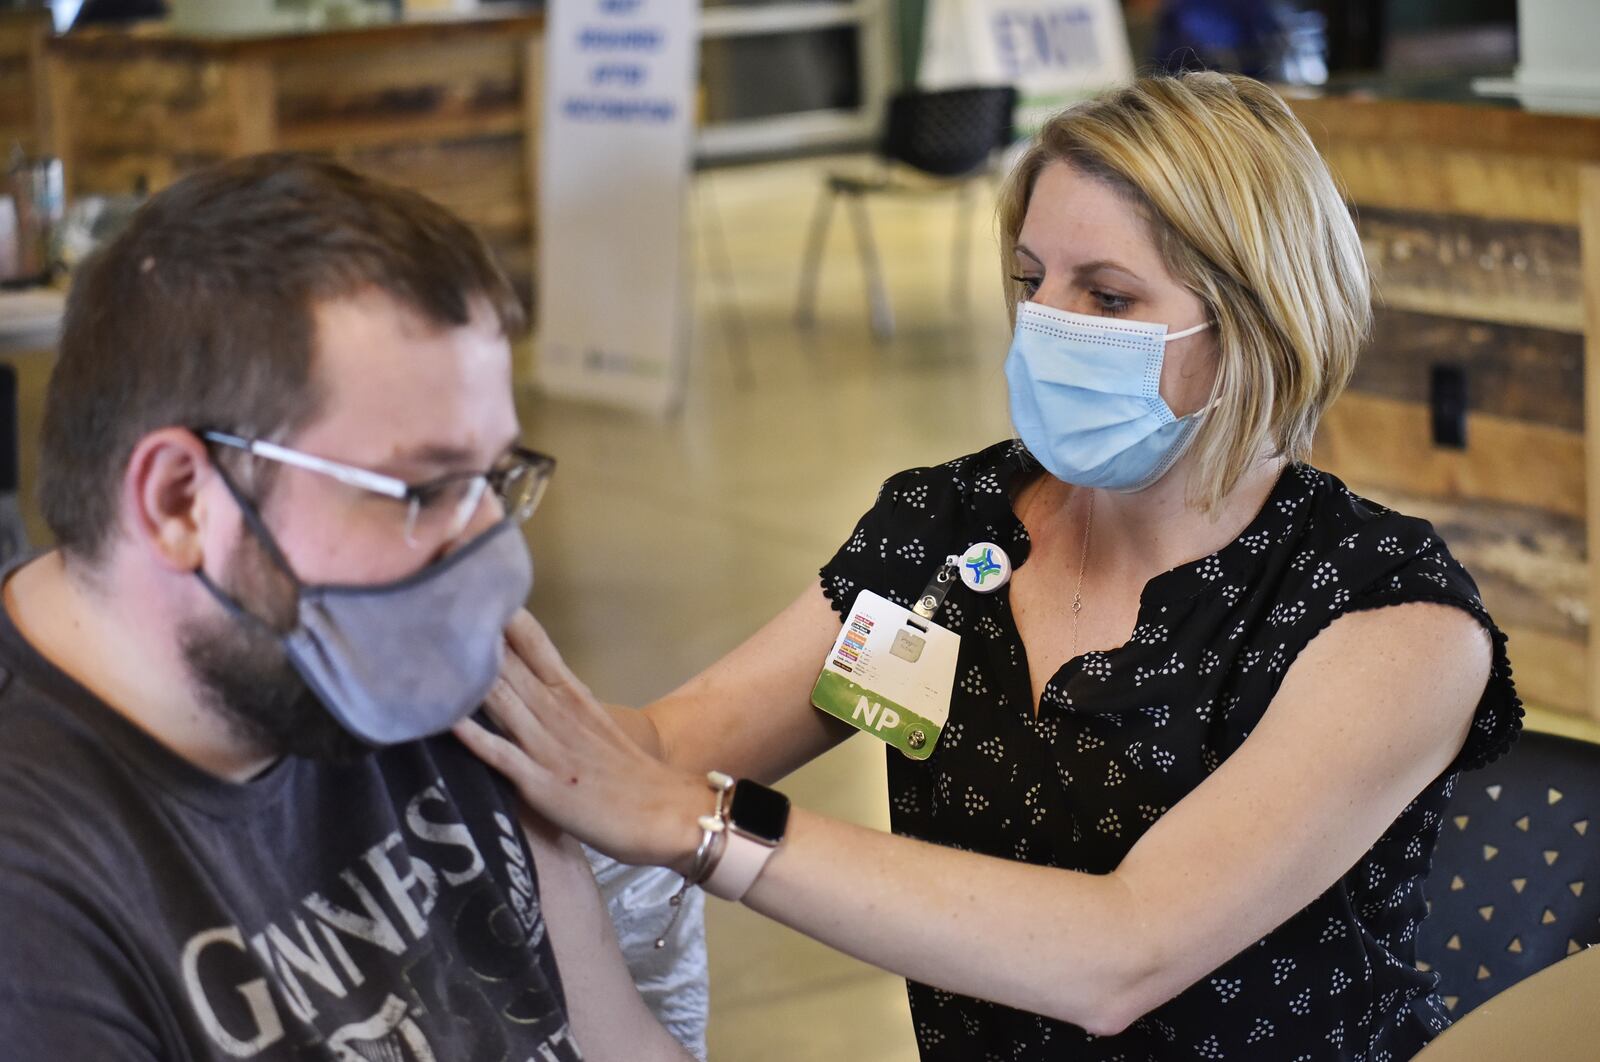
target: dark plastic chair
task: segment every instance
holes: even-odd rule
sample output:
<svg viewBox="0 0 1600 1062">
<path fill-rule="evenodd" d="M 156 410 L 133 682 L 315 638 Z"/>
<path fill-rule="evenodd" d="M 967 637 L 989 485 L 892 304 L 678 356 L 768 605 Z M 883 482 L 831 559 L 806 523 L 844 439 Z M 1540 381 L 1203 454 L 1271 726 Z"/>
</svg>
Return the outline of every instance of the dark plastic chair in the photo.
<svg viewBox="0 0 1600 1062">
<path fill-rule="evenodd" d="M 814 323 L 817 278 L 835 198 L 843 195 L 849 204 L 867 287 L 873 331 L 880 340 L 893 335 L 894 321 L 864 202 L 870 194 L 956 194 L 958 198 L 952 281 L 952 305 L 965 307 L 972 181 L 995 176 L 994 163 L 999 151 L 1012 142 L 1017 90 L 1008 86 L 901 92 L 890 100 L 884 132 L 878 148 L 880 172 L 869 176 L 830 174 L 826 180 L 812 224 L 804 260 L 796 317 L 802 328 Z M 906 170 L 920 178 L 909 180 Z"/>
<path fill-rule="evenodd" d="M 1600 941 L 1600 745 L 1542 733 L 1525 732 L 1511 751 L 1483 769 L 1461 776 L 1450 802 L 1426 887 L 1430 913 L 1418 933 L 1418 967 L 1438 971 L 1444 1004 L 1456 1017 L 1566 956 Z"/>
</svg>

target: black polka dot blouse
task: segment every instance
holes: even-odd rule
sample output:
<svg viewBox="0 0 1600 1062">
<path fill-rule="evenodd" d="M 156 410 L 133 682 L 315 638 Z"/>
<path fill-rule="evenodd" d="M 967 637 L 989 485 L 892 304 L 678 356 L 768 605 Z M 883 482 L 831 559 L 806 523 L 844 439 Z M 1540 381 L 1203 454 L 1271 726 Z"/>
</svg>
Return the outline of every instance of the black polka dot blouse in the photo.
<svg viewBox="0 0 1600 1062">
<path fill-rule="evenodd" d="M 1069 1024 L 913 983 L 907 987 L 924 1062 L 1219 1060 L 1396 1062 L 1409 1058 L 1449 1023 L 1430 974 L 1415 969 L 1415 934 L 1425 911 L 1422 887 L 1448 798 L 1459 772 L 1492 760 L 1514 741 L 1522 715 L 1500 633 L 1484 609 L 1474 583 L 1427 524 L 1357 497 L 1332 476 L 1302 464 L 1286 468 L 1260 513 L 1240 536 L 1218 552 L 1164 573 L 1146 584 L 1133 637 L 1121 648 L 1071 659 L 1051 678 L 1034 717 L 1028 670 L 1006 589 L 984 596 L 955 587 L 937 618 L 962 636 L 951 715 L 935 752 L 921 763 L 888 749 L 891 815 L 894 832 L 992 856 L 1097 874 L 1112 871 L 1144 832 L 1239 748 L 1266 710 L 1291 663 L 1310 640 L 1341 614 L 1408 602 L 1443 602 L 1469 612 L 1494 636 L 1493 671 L 1463 752 L 1336 884 L 1277 929 L 1117 1036 L 1097 1037 Z M 909 607 L 944 557 L 981 540 L 1000 544 L 1018 567 L 1026 563 L 1030 542 L 1011 505 L 1012 490 L 1041 466 L 1014 440 L 934 468 L 913 469 L 890 478 L 848 541 L 821 571 L 823 589 L 842 615 L 864 588 Z"/>
</svg>

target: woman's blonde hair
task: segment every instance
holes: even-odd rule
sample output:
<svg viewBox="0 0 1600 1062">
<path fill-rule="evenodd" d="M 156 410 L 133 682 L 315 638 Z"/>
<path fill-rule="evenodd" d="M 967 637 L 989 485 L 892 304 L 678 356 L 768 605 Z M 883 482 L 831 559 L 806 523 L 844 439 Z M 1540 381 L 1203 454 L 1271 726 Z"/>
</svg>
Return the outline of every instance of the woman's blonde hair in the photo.
<svg viewBox="0 0 1600 1062">
<path fill-rule="evenodd" d="M 1015 272 L 1014 252 L 1035 182 L 1043 168 L 1060 161 L 1111 185 L 1144 215 L 1170 274 L 1199 298 L 1214 326 L 1219 355 L 1213 402 L 1194 441 L 1198 464 L 1191 503 L 1212 512 L 1263 450 L 1298 461 L 1307 460 L 1319 418 L 1347 384 L 1372 321 L 1370 280 L 1355 226 L 1331 175 L 1299 120 L 1270 88 L 1247 77 L 1197 71 L 1179 76 L 1145 78 L 1072 107 L 1046 122 L 1008 179 L 998 206 L 1003 273 Z M 1008 278 L 1005 291 L 1012 314 L 1025 292 Z"/>
</svg>

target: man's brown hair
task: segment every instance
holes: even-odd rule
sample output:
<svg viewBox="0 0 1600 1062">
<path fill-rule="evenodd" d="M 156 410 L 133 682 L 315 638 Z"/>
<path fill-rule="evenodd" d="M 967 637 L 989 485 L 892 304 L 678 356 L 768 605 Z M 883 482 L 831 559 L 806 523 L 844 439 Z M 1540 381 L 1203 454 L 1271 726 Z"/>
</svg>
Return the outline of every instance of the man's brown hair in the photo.
<svg viewBox="0 0 1600 1062">
<path fill-rule="evenodd" d="M 135 444 L 149 432 L 166 427 L 208 427 L 260 438 L 285 438 L 312 418 L 319 404 L 311 370 L 315 304 L 375 288 L 441 328 L 466 325 L 476 300 L 488 302 L 508 338 L 521 335 L 526 319 L 517 295 L 480 237 L 452 213 L 424 197 L 314 157 L 278 154 L 237 159 L 187 176 L 149 200 L 121 235 L 89 259 L 78 272 L 67 304 L 59 357 L 47 394 L 42 442 L 40 496 L 42 512 L 61 549 L 80 559 L 95 562 L 115 530 L 120 483 Z"/>
</svg>

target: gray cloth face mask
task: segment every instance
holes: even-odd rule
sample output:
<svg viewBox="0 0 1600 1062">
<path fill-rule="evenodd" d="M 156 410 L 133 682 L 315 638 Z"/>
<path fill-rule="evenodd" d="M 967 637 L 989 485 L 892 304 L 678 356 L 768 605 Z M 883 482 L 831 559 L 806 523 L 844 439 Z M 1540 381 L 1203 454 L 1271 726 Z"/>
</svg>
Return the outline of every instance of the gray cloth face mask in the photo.
<svg viewBox="0 0 1600 1062">
<path fill-rule="evenodd" d="M 374 746 L 395 745 L 442 733 L 477 709 L 497 678 L 504 655 L 503 630 L 525 601 L 533 582 L 532 563 L 518 524 L 506 519 L 435 563 L 402 580 L 376 585 L 305 585 L 298 580 L 252 505 L 227 483 L 250 528 L 298 590 L 297 624 L 289 633 L 274 632 L 298 674 L 338 722 L 355 737 Z M 221 590 L 201 569 L 195 575 L 229 612 L 246 622 L 268 626 Z"/>
</svg>

